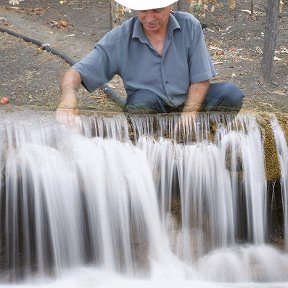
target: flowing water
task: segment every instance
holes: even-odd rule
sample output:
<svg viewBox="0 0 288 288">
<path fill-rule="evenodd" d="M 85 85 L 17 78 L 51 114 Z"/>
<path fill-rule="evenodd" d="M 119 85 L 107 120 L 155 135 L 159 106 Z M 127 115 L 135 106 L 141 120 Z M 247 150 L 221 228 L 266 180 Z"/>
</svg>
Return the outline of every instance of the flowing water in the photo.
<svg viewBox="0 0 288 288">
<path fill-rule="evenodd" d="M 282 202 L 284 218 L 284 228 L 285 244 L 286 251 L 288 251 L 288 149 L 284 133 L 276 118 L 274 117 L 271 122 L 272 127 L 274 131 L 275 139 L 278 155 L 280 165 L 281 173 L 281 190 Z"/>
<path fill-rule="evenodd" d="M 83 117 L 79 129 L 69 129 L 56 123 L 51 115 L 46 116 L 32 115 L 28 117 L 9 115 L 1 116 L 0 137 L 0 286 L 5 287 L 19 286 L 88 287 L 188 287 L 206 288 L 231 287 L 288 287 L 288 257 L 285 247 L 277 247 L 270 240 L 268 224 L 270 202 L 265 171 L 265 160 L 262 131 L 254 115 L 230 115 L 212 114 L 200 115 L 195 122 L 188 117 L 180 121 L 179 116 L 145 116 Z M 281 194 L 283 214 L 283 234 L 287 252 L 288 200 L 288 150 L 283 131 L 276 118 L 271 119 L 281 170 Z"/>
</svg>

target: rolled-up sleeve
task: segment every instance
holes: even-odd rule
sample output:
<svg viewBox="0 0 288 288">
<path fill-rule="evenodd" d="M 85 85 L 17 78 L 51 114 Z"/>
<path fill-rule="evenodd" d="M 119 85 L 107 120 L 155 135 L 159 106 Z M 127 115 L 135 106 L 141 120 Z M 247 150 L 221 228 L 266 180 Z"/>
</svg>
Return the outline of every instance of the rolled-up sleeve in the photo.
<svg viewBox="0 0 288 288">
<path fill-rule="evenodd" d="M 206 45 L 205 40 L 200 22 L 197 22 L 197 25 L 194 25 L 192 29 L 192 35 L 191 42 L 189 46 L 189 59 L 190 79 L 191 83 L 196 83 L 208 80 L 215 76 L 216 72 L 210 56 Z"/>
<path fill-rule="evenodd" d="M 79 72 L 81 76 L 82 83 L 86 88 L 89 92 L 93 92 L 97 88 L 103 84 L 109 81 L 117 72 L 115 56 L 112 50 L 107 47 L 102 46 L 100 42 L 95 47 L 88 55 L 78 62 L 71 67 Z"/>
</svg>

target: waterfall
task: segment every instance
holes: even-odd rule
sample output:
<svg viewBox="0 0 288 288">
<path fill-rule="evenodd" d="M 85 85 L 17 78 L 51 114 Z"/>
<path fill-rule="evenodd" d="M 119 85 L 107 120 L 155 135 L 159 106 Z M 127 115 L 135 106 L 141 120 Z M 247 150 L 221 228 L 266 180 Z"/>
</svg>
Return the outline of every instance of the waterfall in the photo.
<svg viewBox="0 0 288 288">
<path fill-rule="evenodd" d="M 280 287 L 288 281 L 288 258 L 285 252 L 271 243 L 267 226 L 269 211 L 263 133 L 255 115 L 202 114 L 195 120 L 190 118 L 182 119 L 177 115 L 127 115 L 108 117 L 99 116 L 81 117 L 78 129 L 69 129 L 56 123 L 51 116 L 33 114 L 24 121 L 21 115 L 6 115 L 0 126 L 0 282 L 9 285 L 40 279 L 50 279 L 52 285 L 58 287 L 71 286 L 66 282 L 73 278 L 81 286 L 89 286 L 86 281 L 91 278 L 95 287 L 116 287 L 116 278 L 127 287 L 133 284 L 145 287 L 155 287 L 169 282 L 186 287 L 222 287 L 222 283 L 246 283 L 255 282 L 251 287 L 258 287 L 255 283 L 274 282 Z M 282 130 L 275 117 L 271 122 L 274 131 L 281 169 L 281 179 L 285 241 L 287 247 L 287 192 L 288 150 Z"/>
<path fill-rule="evenodd" d="M 162 256 L 157 245 L 160 241 L 165 251 L 165 237 L 161 233 L 156 196 L 152 176 L 143 152 L 130 143 L 122 143 L 116 140 L 104 139 L 100 137 L 89 138 L 60 129 L 55 131 L 54 127 L 45 130 L 45 137 L 41 137 L 44 133 L 42 129 L 35 131 L 8 127 L 6 131 L 8 145 L 5 152 L 4 182 L 1 191 L 1 210 L 2 218 L 1 233 L 3 237 L 2 248 L 4 252 L 4 269 L 11 269 L 11 278 L 17 278 L 21 274 L 25 275 L 36 271 L 43 274 L 52 267 L 56 274 L 61 273 L 65 268 L 91 262 L 113 271 L 124 271 L 130 274 L 134 270 L 138 251 L 134 251 L 131 247 L 137 245 L 142 249 L 141 253 L 147 253 L 156 258 Z M 54 142 L 45 141 L 57 138 L 56 133 L 61 136 Z"/>
<path fill-rule="evenodd" d="M 138 145 L 146 151 L 160 196 L 162 219 L 165 219 L 163 213 L 169 216 L 171 212 L 173 199 L 173 188 L 178 185 L 181 202 L 183 244 L 181 253 L 193 260 L 191 248 L 199 256 L 213 248 L 233 245 L 241 239 L 256 244 L 263 244 L 265 239 L 266 188 L 264 165 L 264 155 L 259 128 L 255 119 L 247 117 L 246 119 L 239 119 L 241 126 L 237 131 L 220 127 L 217 133 L 215 143 L 209 142 L 208 136 L 203 142 L 184 145 L 174 143 L 170 140 L 161 139 L 155 143 L 151 138 L 140 138 Z M 203 132 L 201 138 L 208 133 L 209 122 L 200 122 L 204 124 L 199 129 Z"/>
<path fill-rule="evenodd" d="M 277 119 L 278 118 L 273 118 L 271 122 L 272 128 L 273 128 L 276 145 L 280 165 L 281 173 L 281 190 L 283 210 L 284 226 L 284 233 L 286 248 L 286 252 L 288 249 L 288 150 L 287 143 L 285 137 L 285 136 Z"/>
</svg>

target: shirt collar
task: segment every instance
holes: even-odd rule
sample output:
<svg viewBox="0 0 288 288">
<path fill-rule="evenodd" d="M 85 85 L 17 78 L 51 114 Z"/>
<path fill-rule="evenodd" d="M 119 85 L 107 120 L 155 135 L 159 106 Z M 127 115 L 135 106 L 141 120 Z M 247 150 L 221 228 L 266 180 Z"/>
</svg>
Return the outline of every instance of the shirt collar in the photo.
<svg viewBox="0 0 288 288">
<path fill-rule="evenodd" d="M 143 28 L 138 18 L 137 18 L 133 29 L 132 38 L 137 38 L 142 42 L 146 43 L 147 42 L 147 38 L 144 33 Z M 181 28 L 177 20 L 173 15 L 174 14 L 170 14 L 169 18 L 168 27 L 168 36 L 171 37 L 173 33 L 174 30 L 181 29 Z"/>
</svg>

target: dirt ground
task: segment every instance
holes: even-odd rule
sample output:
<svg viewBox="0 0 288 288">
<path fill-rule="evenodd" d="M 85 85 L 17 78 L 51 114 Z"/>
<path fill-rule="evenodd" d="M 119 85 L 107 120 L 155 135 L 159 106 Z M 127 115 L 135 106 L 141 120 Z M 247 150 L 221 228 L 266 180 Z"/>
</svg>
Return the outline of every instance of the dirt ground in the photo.
<svg viewBox="0 0 288 288">
<path fill-rule="evenodd" d="M 244 91 L 246 95 L 242 111 L 288 112 L 288 8 L 284 7 L 279 18 L 279 30 L 271 85 L 264 85 L 260 83 L 260 68 L 263 46 L 263 38 L 265 27 L 265 6 L 266 0 L 256 0 L 254 8 L 255 14 L 251 17 L 248 12 L 250 8 L 250 0 L 239 0 L 235 10 L 229 10 L 225 1 L 218 0 L 218 5 L 213 13 L 208 13 L 204 19 L 199 19 L 208 26 L 204 31 L 208 47 L 218 73 L 214 81 L 227 81 L 236 83 Z M 73 59 L 78 60 L 89 52 L 104 33 L 111 29 L 110 2 L 106 0 L 99 1 L 95 0 L 67 0 L 62 4 L 57 0 L 25 0 L 18 5 L 12 6 L 8 0 L 0 0 L 0 27 L 5 28 L 26 35 L 63 52 Z M 9 97 L 10 105 L 0 105 L 0 112 L 27 106 L 45 110 L 55 110 L 59 102 L 59 81 L 63 73 L 70 67 L 64 60 L 32 44 L 4 33 L 0 33 L 0 47 L 1 75 L 0 98 L 4 96 Z M 83 89 L 79 91 L 79 107 L 84 110 L 117 112 L 122 110 L 99 89 L 90 94 Z M 121 95 L 125 98 L 125 94 L 120 77 L 115 77 L 109 84 Z"/>
</svg>

